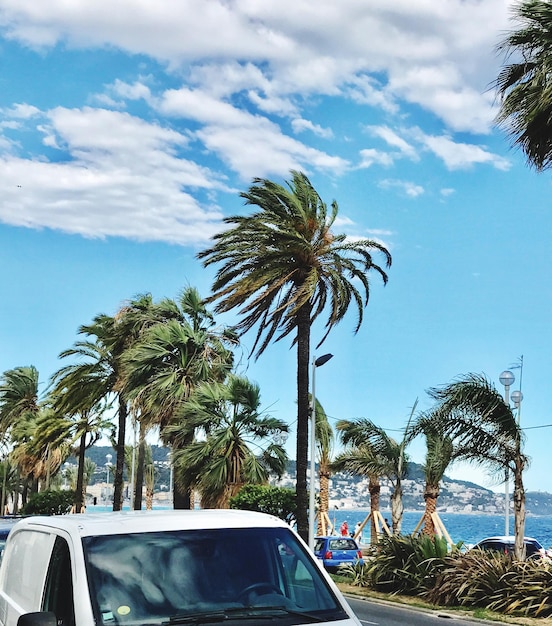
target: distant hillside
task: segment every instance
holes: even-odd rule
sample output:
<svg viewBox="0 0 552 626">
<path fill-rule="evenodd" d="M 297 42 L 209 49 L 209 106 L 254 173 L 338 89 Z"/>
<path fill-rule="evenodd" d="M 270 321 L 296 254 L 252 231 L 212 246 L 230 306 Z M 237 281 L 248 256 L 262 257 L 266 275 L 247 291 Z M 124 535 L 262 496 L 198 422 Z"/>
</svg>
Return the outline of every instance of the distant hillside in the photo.
<svg viewBox="0 0 552 626">
<path fill-rule="evenodd" d="M 504 513 L 504 494 L 494 492 L 472 482 L 452 479 L 446 476 L 442 482 L 438 505 L 438 511 L 459 512 L 471 512 Z M 359 476 L 351 476 L 340 472 L 331 477 L 331 501 L 340 508 L 369 508 L 368 480 Z M 406 510 L 420 511 L 424 509 L 423 489 L 424 485 L 424 477 L 422 465 L 410 462 L 407 467 L 407 477 L 403 482 L 403 502 Z M 152 456 L 157 469 L 156 490 L 167 490 L 169 485 L 168 448 L 155 445 L 152 448 Z M 111 464 L 115 463 L 115 451 L 109 447 L 94 446 L 87 451 L 86 456 L 96 464 L 97 469 L 92 482 L 105 482 L 107 473 L 106 454 L 112 454 Z M 545 492 L 526 492 L 526 507 L 529 515 L 552 515 L 552 494 Z M 294 488 L 296 469 L 296 461 L 290 460 L 287 467 L 287 473 L 278 484 Z M 382 480 L 381 508 L 388 510 L 391 488 L 387 481 Z M 113 474 L 111 470 L 110 475 L 113 481 Z M 75 459 L 69 461 L 75 463 Z"/>
</svg>

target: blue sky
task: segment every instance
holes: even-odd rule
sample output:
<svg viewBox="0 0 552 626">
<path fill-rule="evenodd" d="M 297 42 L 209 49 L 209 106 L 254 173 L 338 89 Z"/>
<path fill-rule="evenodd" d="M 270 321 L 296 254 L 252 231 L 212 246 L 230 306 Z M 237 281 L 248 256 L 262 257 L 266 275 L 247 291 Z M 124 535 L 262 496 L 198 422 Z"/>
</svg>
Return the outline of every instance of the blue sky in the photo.
<svg viewBox="0 0 552 626">
<path fill-rule="evenodd" d="M 0 286 L 0 371 L 31 363 L 38 368 L 45 388 L 50 375 L 62 365 L 57 355 L 77 340 L 76 329 L 99 313 L 114 314 L 124 301 L 145 292 L 174 298 L 188 284 L 208 295 L 213 277 L 194 257 L 220 229 L 223 216 L 247 212 L 238 195 L 256 175 L 284 182 L 292 168 L 305 171 L 323 198 L 340 206 L 338 229 L 348 235 L 374 238 L 386 244 L 394 258 L 386 288 L 373 276 L 370 301 L 360 333 L 353 335 L 354 314 L 334 330 L 317 354 L 332 352 L 336 356 L 316 373 L 316 393 L 331 419 L 367 417 L 399 436 L 413 405 L 429 407 L 426 391 L 470 372 L 483 373 L 499 387 L 498 374 L 524 357 L 521 421 L 528 428 L 526 450 L 533 462 L 525 477 L 528 490 L 549 490 L 550 394 L 552 371 L 550 174 L 535 174 L 492 123 L 496 112 L 491 84 L 502 62 L 494 48 L 510 27 L 510 1 L 400 0 L 339 0 L 216 0 L 146 1 L 0 0 Z M 293 426 L 295 419 L 295 352 L 282 341 L 256 361 L 243 362 L 243 372 L 260 384 L 264 407 Z M 459 467 L 449 474 L 501 489 L 477 469 Z M 423 444 L 411 447 L 412 460 L 423 461 Z M 254 337 L 244 336 L 246 351 Z M 322 335 L 315 326 L 313 342 Z"/>
</svg>

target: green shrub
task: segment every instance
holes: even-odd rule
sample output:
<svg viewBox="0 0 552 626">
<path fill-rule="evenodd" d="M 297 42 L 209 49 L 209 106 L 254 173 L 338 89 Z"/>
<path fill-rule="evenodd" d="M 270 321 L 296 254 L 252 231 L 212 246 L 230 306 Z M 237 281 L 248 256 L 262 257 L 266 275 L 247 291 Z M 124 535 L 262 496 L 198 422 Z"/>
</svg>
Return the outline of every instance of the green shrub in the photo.
<svg viewBox="0 0 552 626">
<path fill-rule="evenodd" d="M 418 595 L 423 596 L 434 586 L 436 577 L 445 566 L 445 560 L 448 555 L 448 545 L 444 538 L 423 536 L 399 536 L 385 537 L 378 543 L 376 556 L 366 562 L 363 577 L 371 587 L 379 591 L 396 594 Z M 462 544 L 458 544 L 452 551 L 457 551 Z"/>
<path fill-rule="evenodd" d="M 344 564 L 337 569 L 337 576 L 341 578 L 345 582 L 354 586 L 365 587 L 371 587 L 371 581 L 368 574 L 368 569 L 365 562 L 362 564 L 358 562 Z"/>
<path fill-rule="evenodd" d="M 271 514 L 282 519 L 290 524 L 294 521 L 296 513 L 296 505 L 295 490 L 286 488 L 264 485 L 256 485 L 250 484 L 243 487 L 234 497 L 230 498 L 230 508 L 237 509 L 257 511 Z"/>
<path fill-rule="evenodd" d="M 552 564 L 541 560 L 514 561 L 510 556 L 499 553 L 483 553 L 479 551 L 472 551 L 462 555 L 458 555 L 447 558 L 445 566 L 438 575 L 434 588 L 427 594 L 427 598 L 433 603 L 446 606 L 459 606 L 482 607 L 501 613 L 520 616 L 541 617 L 552 615 Z"/>
<path fill-rule="evenodd" d="M 66 514 L 71 510 L 75 497 L 75 492 L 71 490 L 48 490 L 32 494 L 25 506 L 22 508 L 21 513 L 25 515 L 43 514 L 46 515 L 55 515 Z"/>
</svg>

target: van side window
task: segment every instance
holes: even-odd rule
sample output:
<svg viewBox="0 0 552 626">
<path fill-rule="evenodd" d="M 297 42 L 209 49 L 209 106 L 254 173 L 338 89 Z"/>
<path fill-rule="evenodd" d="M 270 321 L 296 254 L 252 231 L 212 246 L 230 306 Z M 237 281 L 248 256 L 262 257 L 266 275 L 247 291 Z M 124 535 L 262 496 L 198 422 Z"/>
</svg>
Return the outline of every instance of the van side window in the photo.
<svg viewBox="0 0 552 626">
<path fill-rule="evenodd" d="M 47 575 L 43 607 L 43 611 L 51 611 L 55 613 L 58 626 L 75 626 L 75 620 L 73 598 L 73 590 L 70 553 L 68 544 L 62 537 L 57 536 L 54 545 Z"/>
<path fill-rule="evenodd" d="M 11 539 L 3 557 L 6 566 L 3 572 L 2 586 L 7 595 L 26 612 L 39 611 L 42 598 L 42 591 L 47 569 L 54 540 L 54 536 L 50 533 L 26 529 L 24 529 L 15 533 Z"/>
</svg>

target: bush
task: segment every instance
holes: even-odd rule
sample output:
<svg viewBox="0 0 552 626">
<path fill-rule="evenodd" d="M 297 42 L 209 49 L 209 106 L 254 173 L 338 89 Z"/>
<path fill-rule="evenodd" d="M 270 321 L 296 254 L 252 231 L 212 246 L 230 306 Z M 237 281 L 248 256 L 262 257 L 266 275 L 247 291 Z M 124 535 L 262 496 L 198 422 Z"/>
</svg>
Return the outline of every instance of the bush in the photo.
<svg viewBox="0 0 552 626">
<path fill-rule="evenodd" d="M 423 536 L 399 536 L 385 537 L 378 543 L 376 556 L 365 563 L 366 572 L 361 576 L 374 589 L 388 593 L 424 596 L 434 586 L 436 578 L 445 566 L 445 559 L 448 555 L 448 544 L 444 538 Z M 454 551 L 459 550 L 461 543 L 454 547 Z"/>
<path fill-rule="evenodd" d="M 265 485 L 245 485 L 238 493 L 238 494 L 230 499 L 230 508 L 255 511 L 271 514 L 282 519 L 290 524 L 295 520 L 296 512 L 296 505 L 295 490 L 284 488 Z"/>
<path fill-rule="evenodd" d="M 21 513 L 25 515 L 33 515 L 37 514 L 54 515 L 66 514 L 71 510 L 75 497 L 75 492 L 71 490 L 48 490 L 32 494 L 24 507 L 22 508 Z"/>
<path fill-rule="evenodd" d="M 457 606 L 484 607 L 497 612 L 520 616 L 543 617 L 552 615 L 552 564 L 542 560 L 527 560 L 522 562 L 514 561 L 510 556 L 499 553 L 483 553 L 479 551 L 472 551 L 465 554 L 447 558 L 445 566 L 439 573 L 434 587 L 426 597 L 433 603 L 448 606 Z"/>
</svg>

